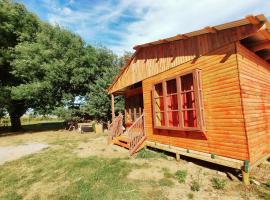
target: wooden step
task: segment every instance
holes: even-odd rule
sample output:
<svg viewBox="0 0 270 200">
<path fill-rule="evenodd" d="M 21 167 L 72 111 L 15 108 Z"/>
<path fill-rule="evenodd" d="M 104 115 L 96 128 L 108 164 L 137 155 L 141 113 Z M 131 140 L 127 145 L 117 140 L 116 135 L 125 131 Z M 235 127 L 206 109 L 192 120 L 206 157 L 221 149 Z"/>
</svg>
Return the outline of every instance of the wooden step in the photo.
<svg viewBox="0 0 270 200">
<path fill-rule="evenodd" d="M 126 135 L 122 135 L 118 137 L 117 136 L 117 140 L 127 143 L 129 142 L 129 137 Z"/>
<path fill-rule="evenodd" d="M 126 142 L 121 141 L 117 139 L 115 139 L 113 143 L 116 145 L 123 147 L 127 149 L 129 149 L 129 144 Z"/>
</svg>

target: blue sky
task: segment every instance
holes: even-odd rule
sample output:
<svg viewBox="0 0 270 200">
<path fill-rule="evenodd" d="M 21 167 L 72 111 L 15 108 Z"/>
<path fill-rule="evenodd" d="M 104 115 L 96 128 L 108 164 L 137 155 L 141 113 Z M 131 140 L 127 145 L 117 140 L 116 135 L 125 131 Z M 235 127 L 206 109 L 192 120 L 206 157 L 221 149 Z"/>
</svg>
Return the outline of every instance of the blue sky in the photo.
<svg viewBox="0 0 270 200">
<path fill-rule="evenodd" d="M 16 1 L 24 3 L 29 10 L 35 13 L 42 19 L 47 21 L 52 24 L 58 24 L 78 34 L 88 43 L 95 45 L 103 45 L 111 49 L 116 53 L 120 55 L 125 51 L 132 51 L 132 47 L 139 44 L 156 40 L 199 29 L 209 25 L 216 25 L 242 18 L 250 14 L 264 14 L 270 19 L 270 0 L 109 0 L 105 1 L 97 0 L 18 0 Z"/>
</svg>

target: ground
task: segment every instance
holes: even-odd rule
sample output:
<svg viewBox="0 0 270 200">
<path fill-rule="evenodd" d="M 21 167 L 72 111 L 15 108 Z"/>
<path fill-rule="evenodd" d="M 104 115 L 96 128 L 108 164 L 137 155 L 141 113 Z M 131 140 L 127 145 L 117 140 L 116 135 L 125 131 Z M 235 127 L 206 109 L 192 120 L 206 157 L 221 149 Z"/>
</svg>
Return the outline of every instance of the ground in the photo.
<svg viewBox="0 0 270 200">
<path fill-rule="evenodd" d="M 253 180 L 257 180 L 260 185 L 252 184 L 248 187 L 243 186 L 239 177 L 238 171 L 221 167 L 207 163 L 197 161 L 192 159 L 184 158 L 177 162 L 173 156 L 150 150 L 143 150 L 133 157 L 128 157 L 128 151 L 120 147 L 112 145 L 107 145 L 107 140 L 105 134 L 98 135 L 93 133 L 87 134 L 82 134 L 60 130 L 44 131 L 39 131 L 35 130 L 34 132 L 25 132 L 15 135 L 9 135 L 0 137 L 0 154 L 2 149 L 9 148 L 20 148 L 26 145 L 40 145 L 46 148 L 37 148 L 30 154 L 23 156 L 21 151 L 10 156 L 15 159 L 11 161 L 11 158 L 0 166 L 0 199 L 74 199 L 161 199 L 253 199 L 270 199 L 270 166 L 268 161 L 253 170 L 252 175 Z"/>
</svg>

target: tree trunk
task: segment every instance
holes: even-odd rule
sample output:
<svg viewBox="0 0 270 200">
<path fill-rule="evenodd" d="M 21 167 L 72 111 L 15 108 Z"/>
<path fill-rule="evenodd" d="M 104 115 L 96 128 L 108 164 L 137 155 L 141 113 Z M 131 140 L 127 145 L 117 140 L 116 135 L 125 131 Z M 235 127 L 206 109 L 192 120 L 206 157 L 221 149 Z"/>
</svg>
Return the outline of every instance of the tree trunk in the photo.
<svg viewBox="0 0 270 200">
<path fill-rule="evenodd" d="M 22 116 L 20 116 L 16 114 L 12 114 L 11 116 L 10 114 L 10 118 L 12 131 L 18 131 L 22 129 L 20 118 Z"/>
</svg>

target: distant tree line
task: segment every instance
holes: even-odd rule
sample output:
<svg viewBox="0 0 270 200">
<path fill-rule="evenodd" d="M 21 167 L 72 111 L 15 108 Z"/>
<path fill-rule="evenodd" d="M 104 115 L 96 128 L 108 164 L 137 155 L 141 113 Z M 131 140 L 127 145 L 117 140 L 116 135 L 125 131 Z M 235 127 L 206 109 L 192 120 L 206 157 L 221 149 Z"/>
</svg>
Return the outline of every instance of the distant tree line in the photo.
<svg viewBox="0 0 270 200">
<path fill-rule="evenodd" d="M 42 21 L 35 15 L 27 10 L 24 5 L 8 0 L 0 0 L 0 117 L 7 113 L 9 114 L 13 130 L 17 130 L 21 128 L 20 118 L 30 107 L 38 114 L 56 114 L 66 119 L 77 118 L 92 118 L 104 122 L 110 119 L 110 98 L 107 92 L 107 88 L 119 71 L 120 67 L 124 65 L 129 53 L 120 58 L 111 51 L 103 47 L 95 47 L 89 44 L 85 44 L 81 37 L 59 26 L 54 26 Z M 123 100 L 120 98 L 116 98 L 116 108 L 119 110 L 123 109 Z"/>
</svg>

